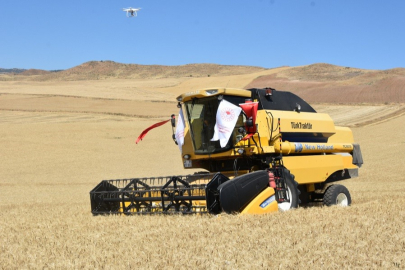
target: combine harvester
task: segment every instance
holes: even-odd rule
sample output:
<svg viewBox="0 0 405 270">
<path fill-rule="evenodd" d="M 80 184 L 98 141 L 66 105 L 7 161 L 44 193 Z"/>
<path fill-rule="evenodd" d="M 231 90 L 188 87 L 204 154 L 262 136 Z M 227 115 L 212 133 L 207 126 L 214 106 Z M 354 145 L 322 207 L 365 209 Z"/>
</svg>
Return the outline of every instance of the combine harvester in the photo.
<svg viewBox="0 0 405 270">
<path fill-rule="evenodd" d="M 104 180 L 90 192 L 92 214 L 163 214 L 242 213 L 262 214 L 280 210 L 284 211 L 313 202 L 323 202 L 324 206 L 337 205 L 347 206 L 351 204 L 350 192 L 343 185 L 331 183 L 359 176 L 358 169 L 363 163 L 360 146 L 354 142 L 350 128 L 335 126 L 329 115 L 316 112 L 309 104 L 294 94 L 269 88 L 261 89 L 239 89 L 222 88 L 201 90 L 182 94 L 177 99 L 180 110 L 177 122 L 172 114 L 173 139 L 180 148 L 184 169 L 201 168 L 207 171 L 188 175 L 163 177 Z M 150 129 L 169 121 L 168 119 L 145 130 L 138 139 L 142 139 Z"/>
</svg>

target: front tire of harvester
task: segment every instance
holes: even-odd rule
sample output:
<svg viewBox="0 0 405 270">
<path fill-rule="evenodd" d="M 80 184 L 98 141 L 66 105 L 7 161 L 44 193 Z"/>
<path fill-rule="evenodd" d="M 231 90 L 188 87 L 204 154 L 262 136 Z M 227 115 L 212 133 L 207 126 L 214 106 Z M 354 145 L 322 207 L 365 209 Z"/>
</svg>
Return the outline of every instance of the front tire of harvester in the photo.
<svg viewBox="0 0 405 270">
<path fill-rule="evenodd" d="M 350 206 L 351 204 L 351 198 L 350 194 L 348 190 L 345 186 L 341 185 L 330 185 L 326 190 L 324 194 L 323 200 L 323 204 L 327 206 L 335 205 L 346 206 Z"/>
<path fill-rule="evenodd" d="M 294 175 L 290 173 L 290 171 L 285 168 L 284 169 L 283 174 L 286 183 L 288 196 L 290 201 L 286 202 L 278 203 L 278 209 L 281 211 L 286 211 L 290 210 L 294 208 L 298 208 L 298 206 L 300 202 L 299 198 L 300 192 L 298 188 L 298 184 L 295 180 L 295 176 Z"/>
<path fill-rule="evenodd" d="M 307 206 L 311 201 L 310 194 L 307 190 L 307 187 L 304 185 L 299 185 L 298 188 L 300 192 L 299 198 L 300 202 L 300 207 L 303 206 Z"/>
</svg>

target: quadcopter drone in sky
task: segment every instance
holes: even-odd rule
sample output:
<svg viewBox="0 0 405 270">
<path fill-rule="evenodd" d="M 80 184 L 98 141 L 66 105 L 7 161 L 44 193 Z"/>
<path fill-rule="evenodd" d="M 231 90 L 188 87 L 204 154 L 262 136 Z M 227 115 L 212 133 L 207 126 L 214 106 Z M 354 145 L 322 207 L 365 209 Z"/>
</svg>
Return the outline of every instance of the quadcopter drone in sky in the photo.
<svg viewBox="0 0 405 270">
<path fill-rule="evenodd" d="M 134 8 L 131 7 L 127 8 L 123 8 L 123 11 L 125 11 L 127 15 L 127 17 L 132 17 L 137 16 L 137 11 L 138 11 L 142 8 Z"/>
</svg>

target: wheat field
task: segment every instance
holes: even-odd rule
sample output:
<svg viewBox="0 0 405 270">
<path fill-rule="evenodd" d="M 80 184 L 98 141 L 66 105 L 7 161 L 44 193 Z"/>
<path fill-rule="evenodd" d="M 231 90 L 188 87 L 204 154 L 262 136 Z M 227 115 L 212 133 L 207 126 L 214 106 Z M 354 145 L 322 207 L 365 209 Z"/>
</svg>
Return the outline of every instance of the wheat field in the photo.
<svg viewBox="0 0 405 270">
<path fill-rule="evenodd" d="M 405 115 L 398 114 L 385 120 L 356 127 L 372 111 L 377 119 L 379 115 L 399 109 L 393 105 L 372 107 L 316 105 L 321 112 L 329 112 L 342 125 L 352 125 L 355 139 L 361 146 L 365 164 L 359 171 L 360 177 L 342 182 L 351 192 L 352 206 L 346 208 L 336 207 L 313 207 L 259 216 L 222 215 L 218 216 L 91 216 L 89 191 L 103 179 L 111 179 L 193 173 L 183 169 L 177 146 L 172 141 L 170 124 L 150 132 L 140 144 L 135 144 L 135 139 L 143 129 L 177 111 L 176 104 L 154 102 L 160 95 L 151 93 L 145 101 L 151 111 L 158 111 L 155 116 L 147 117 L 144 109 L 140 112 L 133 103 L 126 103 L 129 89 L 113 95 L 107 90 L 101 105 L 87 96 L 88 103 L 80 105 L 78 98 L 61 96 L 70 94 L 62 86 L 53 91 L 46 84 L 42 96 L 40 85 L 32 89 L 0 89 L 0 192 L 0 269 L 190 269 L 300 269 L 373 268 L 388 269 L 405 269 L 405 170 L 403 164 L 405 145 Z M 103 98 L 103 91 L 95 88 L 96 98 Z M 72 87 L 72 92 L 79 93 L 78 89 Z"/>
</svg>

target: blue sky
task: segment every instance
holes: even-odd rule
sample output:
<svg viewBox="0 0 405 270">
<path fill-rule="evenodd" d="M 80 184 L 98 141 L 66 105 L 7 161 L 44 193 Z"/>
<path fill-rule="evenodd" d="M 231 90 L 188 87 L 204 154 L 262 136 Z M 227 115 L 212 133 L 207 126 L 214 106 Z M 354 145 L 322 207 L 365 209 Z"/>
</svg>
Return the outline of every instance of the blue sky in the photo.
<svg viewBox="0 0 405 270">
<path fill-rule="evenodd" d="M 5 0 L 0 2 L 0 68 L 32 68 L 49 70 L 66 69 L 94 60 L 110 60 L 122 63 L 139 64 L 180 65 L 192 63 L 212 63 L 230 65 L 246 65 L 266 67 L 294 66 L 323 63 L 369 69 L 387 69 L 405 66 L 405 1 L 401 0 L 229 0 L 141 0 L 137 1 L 121 0 L 102 0 L 94 1 L 72 0 L 68 1 L 48 0 Z M 125 7 L 141 7 L 137 17 L 130 18 L 121 10 Z"/>
</svg>

